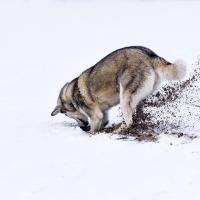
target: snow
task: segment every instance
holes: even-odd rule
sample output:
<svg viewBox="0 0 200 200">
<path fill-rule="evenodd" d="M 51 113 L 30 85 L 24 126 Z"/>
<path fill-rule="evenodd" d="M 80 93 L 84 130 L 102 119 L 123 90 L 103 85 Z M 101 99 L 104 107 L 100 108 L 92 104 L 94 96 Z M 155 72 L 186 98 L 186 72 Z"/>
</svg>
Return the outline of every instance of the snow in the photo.
<svg viewBox="0 0 200 200">
<path fill-rule="evenodd" d="M 80 130 L 74 121 L 60 115 L 52 118 L 50 114 L 55 105 L 59 90 L 64 83 L 79 75 L 83 70 L 91 66 L 104 56 L 117 48 L 133 45 L 143 45 L 150 48 L 169 61 L 173 61 L 178 58 L 183 58 L 187 61 L 189 69 L 196 61 L 200 51 L 199 40 L 200 30 L 199 25 L 200 9 L 200 2 L 196 1 L 108 1 L 52 1 L 27 0 L 9 1 L 1 0 L 0 5 L 0 92 L 0 119 L 1 123 L 0 136 L 0 199 L 9 200 L 13 199 L 18 200 L 67 200 L 108 200 L 112 199 L 119 200 L 180 200 L 200 200 L 200 138 L 191 141 L 162 134 L 157 142 L 142 142 L 117 140 L 116 136 L 101 134 L 92 136 Z M 119 120 L 117 107 L 111 114 L 112 122 Z M 199 135 L 199 129 L 195 130 L 195 134 Z M 193 118 L 198 125 L 198 118 Z M 187 122 L 187 114 L 183 122 Z"/>
</svg>

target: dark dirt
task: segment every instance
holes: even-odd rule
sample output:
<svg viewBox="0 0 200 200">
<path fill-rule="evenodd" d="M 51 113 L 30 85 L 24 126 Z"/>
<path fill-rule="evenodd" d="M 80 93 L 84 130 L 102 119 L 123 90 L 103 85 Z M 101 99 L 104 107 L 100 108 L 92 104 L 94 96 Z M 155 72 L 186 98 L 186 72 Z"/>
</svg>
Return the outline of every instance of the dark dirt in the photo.
<svg viewBox="0 0 200 200">
<path fill-rule="evenodd" d="M 157 141 L 160 134 L 174 135 L 179 138 L 184 137 L 187 139 L 193 139 L 197 137 L 196 135 L 189 135 L 184 132 L 185 128 L 181 124 L 182 117 L 181 119 L 180 112 L 177 108 L 181 102 L 186 100 L 192 105 L 193 98 L 189 91 L 199 90 L 197 84 L 200 79 L 200 59 L 195 64 L 195 69 L 191 72 L 190 77 L 186 80 L 177 82 L 173 82 L 162 87 L 159 91 L 143 100 L 138 107 L 136 113 L 133 117 L 134 124 L 128 128 L 121 123 L 104 129 L 103 132 L 111 134 L 115 134 L 121 136 L 118 138 L 123 140 L 133 138 L 139 141 Z M 172 121 L 161 117 L 167 113 L 176 120 Z M 153 113 L 144 111 L 147 109 L 151 109 L 151 108 L 155 109 Z M 193 106 L 200 107 L 195 104 Z M 188 114 L 192 116 L 192 112 Z M 156 108 L 159 111 L 155 111 Z M 185 127 L 188 125 L 184 125 Z"/>
</svg>

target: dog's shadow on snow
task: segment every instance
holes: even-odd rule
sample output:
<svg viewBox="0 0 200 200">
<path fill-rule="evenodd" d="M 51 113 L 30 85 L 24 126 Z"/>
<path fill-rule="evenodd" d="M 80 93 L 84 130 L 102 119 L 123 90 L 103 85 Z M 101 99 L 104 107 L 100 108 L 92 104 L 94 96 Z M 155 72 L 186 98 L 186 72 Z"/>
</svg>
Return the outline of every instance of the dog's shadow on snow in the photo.
<svg viewBox="0 0 200 200">
<path fill-rule="evenodd" d="M 71 122 L 65 121 L 61 123 L 61 126 L 65 127 L 74 128 L 78 128 L 79 127 L 77 123 L 75 122 Z"/>
<path fill-rule="evenodd" d="M 58 129 L 60 131 L 61 130 L 65 130 L 66 132 L 66 128 L 71 129 L 75 129 L 80 127 L 77 126 L 79 125 L 74 122 L 64 121 L 62 122 L 57 122 L 51 123 L 52 131 L 54 131 L 58 132 Z"/>
</svg>

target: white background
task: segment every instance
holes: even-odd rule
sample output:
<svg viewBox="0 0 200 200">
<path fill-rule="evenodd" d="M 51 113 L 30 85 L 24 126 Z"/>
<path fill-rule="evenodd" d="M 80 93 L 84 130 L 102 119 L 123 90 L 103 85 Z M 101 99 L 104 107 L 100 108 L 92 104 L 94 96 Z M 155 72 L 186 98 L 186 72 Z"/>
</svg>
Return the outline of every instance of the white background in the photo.
<svg viewBox="0 0 200 200">
<path fill-rule="evenodd" d="M 172 62 L 177 58 L 184 58 L 190 67 L 200 53 L 200 30 L 199 26 L 200 14 L 200 2 L 196 1 L 63 1 L 50 0 L 46 1 L 32 0 L 20 1 L 12 1 L 0 0 L 0 7 L 0 199 L 9 200 L 124 200 L 200 200 L 200 143 L 199 139 L 184 143 L 179 139 L 169 136 L 161 136 L 157 143 L 140 143 L 133 141 L 124 141 L 118 140 L 114 137 L 102 134 L 91 137 L 79 129 L 73 121 L 63 116 L 52 118 L 50 114 L 55 105 L 58 93 L 63 84 L 79 75 L 83 70 L 93 65 L 104 56 L 114 50 L 125 46 L 138 45 L 147 46 L 163 57 Z M 115 110 L 111 117 L 111 122 L 115 120 L 118 113 Z"/>
</svg>

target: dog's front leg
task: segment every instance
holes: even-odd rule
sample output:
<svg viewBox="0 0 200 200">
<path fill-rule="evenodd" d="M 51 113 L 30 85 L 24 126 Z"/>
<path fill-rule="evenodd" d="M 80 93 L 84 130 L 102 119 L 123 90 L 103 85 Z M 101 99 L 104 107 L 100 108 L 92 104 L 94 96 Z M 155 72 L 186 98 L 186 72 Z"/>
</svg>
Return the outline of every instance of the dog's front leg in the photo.
<svg viewBox="0 0 200 200">
<path fill-rule="evenodd" d="M 90 122 L 91 120 L 91 132 L 96 132 L 101 130 L 104 116 L 103 114 L 100 110 L 96 110 L 91 117 Z"/>
<path fill-rule="evenodd" d="M 97 132 L 101 130 L 102 124 L 102 119 L 96 118 L 97 119 L 93 119 L 95 118 L 91 119 L 91 132 Z"/>
</svg>

